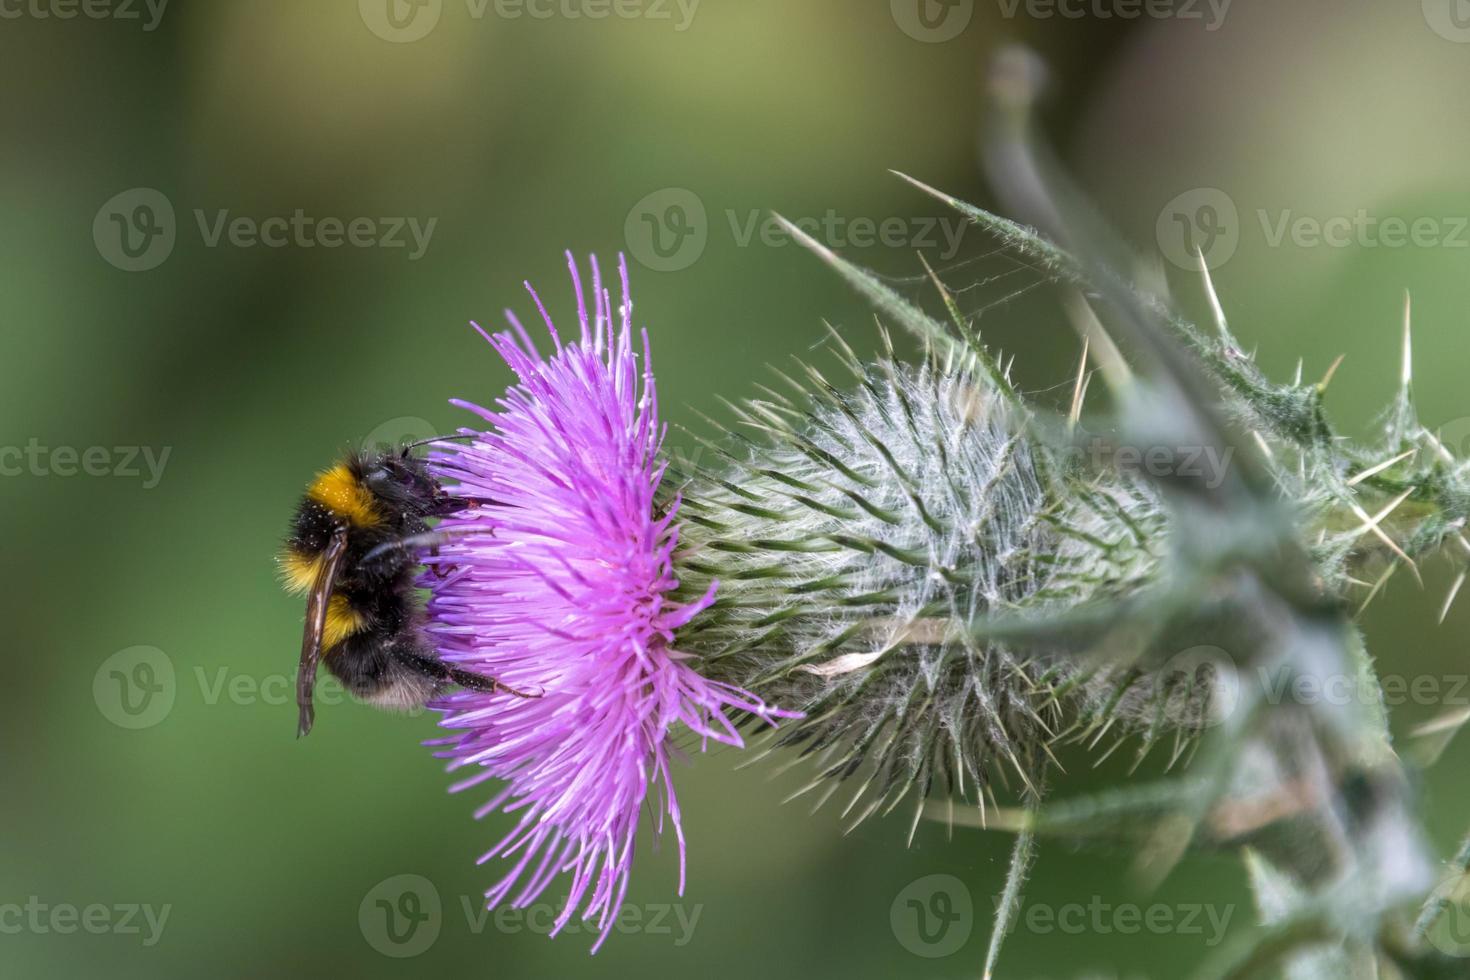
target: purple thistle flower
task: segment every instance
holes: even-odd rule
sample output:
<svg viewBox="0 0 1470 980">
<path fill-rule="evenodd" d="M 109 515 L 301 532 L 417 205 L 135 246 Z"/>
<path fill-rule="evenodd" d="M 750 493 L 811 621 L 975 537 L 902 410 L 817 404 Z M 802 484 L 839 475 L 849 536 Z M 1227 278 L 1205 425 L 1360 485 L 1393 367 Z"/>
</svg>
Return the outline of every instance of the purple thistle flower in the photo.
<svg viewBox="0 0 1470 980">
<path fill-rule="evenodd" d="M 434 741 L 452 771 L 467 766 L 475 772 L 452 787 L 455 792 L 498 778 L 507 784 L 475 813 L 478 818 L 498 809 L 519 814 L 517 826 L 480 859 L 504 858 L 511 869 L 486 895 L 490 907 L 506 902 L 519 909 L 533 902 L 565 871 L 571 889 L 552 935 L 577 911 L 598 923 L 598 949 L 613 926 L 627 889 L 641 806 L 653 792 L 660 834 L 667 815 L 679 843 L 681 895 L 685 879 L 685 842 L 670 770 L 673 730 L 680 722 L 701 740 L 744 745 L 725 709 L 742 710 L 770 722 L 789 713 L 769 707 L 748 692 L 703 678 L 672 645 L 675 631 L 712 602 L 715 588 L 685 606 L 673 602 L 677 499 L 660 514 L 654 499 L 665 467 L 657 458 L 663 440 L 645 330 L 641 378 L 634 349 L 626 261 L 620 261 L 622 299 L 616 328 L 611 300 L 593 258 L 591 319 L 576 263 L 567 253 L 581 321 L 578 341 L 565 345 L 536 293 L 527 283 L 552 339 L 555 354 L 545 360 L 513 314 L 506 313 L 513 331 L 486 337 L 519 378 L 491 410 L 456 400 L 489 424 L 471 443 L 435 453 L 430 465 L 455 495 L 479 502 L 442 523 L 450 538 L 428 562 L 429 627 L 443 659 L 537 697 L 459 690 L 433 703 L 452 735 Z"/>
</svg>

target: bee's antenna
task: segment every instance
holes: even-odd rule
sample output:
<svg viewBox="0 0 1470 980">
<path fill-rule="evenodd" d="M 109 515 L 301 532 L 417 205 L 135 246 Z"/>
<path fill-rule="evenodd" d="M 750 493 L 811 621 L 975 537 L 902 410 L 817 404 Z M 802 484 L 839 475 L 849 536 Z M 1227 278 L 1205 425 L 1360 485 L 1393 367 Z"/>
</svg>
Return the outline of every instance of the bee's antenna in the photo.
<svg viewBox="0 0 1470 980">
<path fill-rule="evenodd" d="M 430 437 L 405 444 L 401 449 L 405 456 L 412 449 L 437 442 L 455 440 L 472 440 L 479 437 L 474 434 L 455 434 L 453 435 L 445 435 Z"/>
</svg>

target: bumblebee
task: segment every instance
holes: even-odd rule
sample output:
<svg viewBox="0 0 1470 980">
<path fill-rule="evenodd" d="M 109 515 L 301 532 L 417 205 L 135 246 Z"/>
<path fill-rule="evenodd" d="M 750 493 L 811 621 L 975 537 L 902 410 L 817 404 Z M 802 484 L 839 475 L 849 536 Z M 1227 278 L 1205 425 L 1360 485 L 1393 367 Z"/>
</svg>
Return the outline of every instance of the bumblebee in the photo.
<svg viewBox="0 0 1470 980">
<path fill-rule="evenodd" d="M 351 453 L 314 478 L 297 508 L 279 559 L 284 588 L 308 599 L 297 681 L 298 737 L 308 734 L 314 722 L 313 694 L 318 663 L 322 661 L 356 699 L 384 708 L 405 710 L 422 705 L 451 684 L 479 691 L 501 691 L 526 696 L 490 678 L 454 667 L 439 659 L 422 631 L 422 611 L 413 579 L 420 551 L 445 539 L 426 522 L 479 503 L 451 497 L 433 478 L 424 459 L 411 453 L 417 442 L 384 451 Z"/>
</svg>

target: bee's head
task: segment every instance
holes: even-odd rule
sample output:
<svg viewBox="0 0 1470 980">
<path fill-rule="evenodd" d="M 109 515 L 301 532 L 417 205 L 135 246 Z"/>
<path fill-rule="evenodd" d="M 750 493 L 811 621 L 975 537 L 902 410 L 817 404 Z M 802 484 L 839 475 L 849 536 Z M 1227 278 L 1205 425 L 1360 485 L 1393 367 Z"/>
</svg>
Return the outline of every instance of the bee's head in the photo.
<svg viewBox="0 0 1470 980">
<path fill-rule="evenodd" d="M 362 481 L 369 491 L 392 506 L 396 510 L 424 517 L 445 515 L 456 509 L 457 504 L 432 475 L 424 458 L 413 454 L 414 445 L 404 445 L 368 455 L 364 460 Z"/>
</svg>

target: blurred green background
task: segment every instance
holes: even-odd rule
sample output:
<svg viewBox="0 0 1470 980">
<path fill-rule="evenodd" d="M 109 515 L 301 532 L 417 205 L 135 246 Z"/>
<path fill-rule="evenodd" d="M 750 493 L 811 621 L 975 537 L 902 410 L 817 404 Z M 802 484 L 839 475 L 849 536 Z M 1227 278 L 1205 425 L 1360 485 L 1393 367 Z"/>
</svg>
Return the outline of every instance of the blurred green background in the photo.
<svg viewBox="0 0 1470 980">
<path fill-rule="evenodd" d="M 907 849 L 904 817 L 868 822 L 844 837 L 840 813 L 782 801 L 806 773 L 736 768 L 739 752 L 697 757 L 677 773 L 690 843 L 690 887 L 676 901 L 674 849 L 641 849 L 624 926 L 594 958 L 586 934 L 545 939 L 545 920 L 481 916 L 477 897 L 499 874 L 472 861 L 510 825 L 499 814 L 477 824 L 421 740 L 434 734 L 431 716 L 394 717 L 338 700 L 322 705 L 312 738 L 297 742 L 290 694 L 303 608 L 277 589 L 271 557 L 304 481 L 344 445 L 449 430 L 463 420 L 447 398 L 493 399 L 509 375 L 465 323 L 498 324 L 503 306 L 529 312 L 520 281 L 530 278 L 562 317 L 572 310 L 561 252 L 630 253 L 639 320 L 652 330 L 665 417 L 688 427 L 771 378 L 764 365 L 811 354 L 829 317 L 861 351 L 876 346 L 871 314 L 808 255 L 752 226 L 772 212 L 825 222 L 819 233 L 918 296 L 916 249 L 927 253 L 1033 390 L 1065 384 L 1078 348 L 1052 296 L 969 232 L 953 247 L 938 229 L 953 217 L 887 172 L 896 168 L 982 205 L 994 202 L 975 166 L 981 65 L 1006 40 L 1032 43 L 1055 71 L 1048 125 L 1074 173 L 1144 254 L 1180 254 L 1185 231 L 1203 236 L 1232 325 L 1272 371 L 1319 374 L 1346 353 L 1328 403 L 1349 431 L 1364 431 L 1393 390 L 1401 291 L 1414 293 L 1420 406 L 1455 441 L 1470 439 L 1465 322 L 1470 313 L 1469 33 L 1458 4 L 1319 0 L 1155 3 L 1114 0 L 685 0 L 342 0 L 219 2 L 0 0 L 0 121 L 0 483 L 9 679 L 0 686 L 0 976 L 401 976 L 455 968 L 470 976 L 977 977 L 1011 839 L 924 822 Z M 1209 952 L 1221 917 L 1239 930 L 1252 916 L 1234 863 L 1191 860 L 1153 894 L 1129 885 L 1129 856 L 1045 847 L 1026 904 L 1058 910 L 1107 904 L 1080 929 L 1024 917 L 1002 960 L 1001 978 L 1176 978 Z M 1431 567 L 1425 593 L 1398 579 L 1364 623 L 1385 672 L 1463 674 L 1467 610 L 1433 626 L 1445 575 Z M 1430 830 L 1448 847 L 1470 810 L 1462 745 L 1423 780 Z M 1126 758 L 1074 766 L 1060 793 L 1126 778 Z M 1174 926 L 1136 931 L 1114 911 L 1165 908 Z M 300 211 L 305 231 L 271 247 L 250 238 Z M 1198 282 L 1162 259 L 1184 306 L 1198 309 Z M 1359 229 L 1323 243 L 1310 230 L 1337 217 Z M 1394 715 L 1400 730 L 1433 710 L 1410 703 Z M 1394 246 L 1390 218 L 1423 232 Z M 674 428 L 671 448 L 692 453 L 695 441 Z"/>
</svg>

